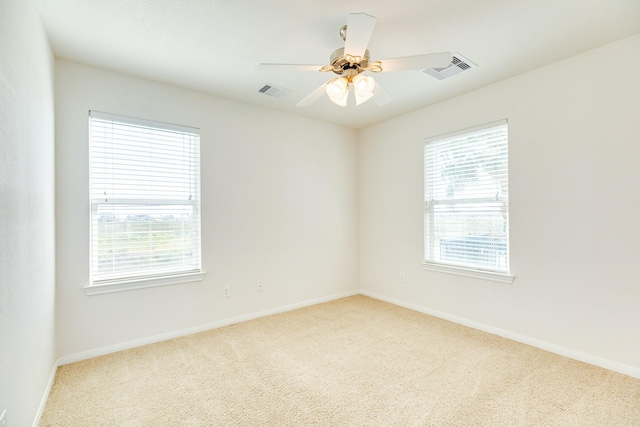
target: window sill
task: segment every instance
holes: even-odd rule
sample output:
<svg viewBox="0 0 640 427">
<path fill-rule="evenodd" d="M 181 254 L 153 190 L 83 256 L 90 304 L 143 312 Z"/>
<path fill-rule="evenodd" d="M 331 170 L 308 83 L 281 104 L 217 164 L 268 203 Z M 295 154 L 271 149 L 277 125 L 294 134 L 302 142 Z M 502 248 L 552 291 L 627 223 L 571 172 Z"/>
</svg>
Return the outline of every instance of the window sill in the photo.
<svg viewBox="0 0 640 427">
<path fill-rule="evenodd" d="M 458 275 L 492 281 L 510 284 L 514 281 L 515 277 L 507 274 L 500 273 L 453 266 L 427 262 L 423 262 L 423 269 L 433 271 Z"/>
<path fill-rule="evenodd" d="M 86 295 L 95 295 L 132 290 L 153 287 L 172 285 L 176 284 L 194 282 L 203 280 L 206 273 L 203 270 L 198 272 L 170 275 L 159 277 L 135 279 L 116 281 L 95 285 L 89 285 L 84 287 Z"/>
</svg>

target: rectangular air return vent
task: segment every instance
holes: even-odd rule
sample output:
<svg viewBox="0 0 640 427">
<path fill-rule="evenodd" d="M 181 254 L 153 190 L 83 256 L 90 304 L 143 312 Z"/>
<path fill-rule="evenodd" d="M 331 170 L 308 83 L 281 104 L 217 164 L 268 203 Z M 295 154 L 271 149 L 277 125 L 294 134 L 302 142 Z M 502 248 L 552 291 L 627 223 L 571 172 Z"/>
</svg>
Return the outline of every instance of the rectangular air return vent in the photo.
<svg viewBox="0 0 640 427">
<path fill-rule="evenodd" d="M 261 93 L 278 98 L 280 98 L 286 96 L 287 94 L 291 92 L 291 90 L 269 84 L 265 84 L 259 91 Z"/>
<path fill-rule="evenodd" d="M 453 53 L 452 63 L 449 66 L 442 68 L 427 69 L 423 70 L 424 73 L 431 76 L 438 80 L 443 80 L 451 77 L 473 68 L 477 68 L 477 65 L 469 60 L 458 53 Z"/>
</svg>

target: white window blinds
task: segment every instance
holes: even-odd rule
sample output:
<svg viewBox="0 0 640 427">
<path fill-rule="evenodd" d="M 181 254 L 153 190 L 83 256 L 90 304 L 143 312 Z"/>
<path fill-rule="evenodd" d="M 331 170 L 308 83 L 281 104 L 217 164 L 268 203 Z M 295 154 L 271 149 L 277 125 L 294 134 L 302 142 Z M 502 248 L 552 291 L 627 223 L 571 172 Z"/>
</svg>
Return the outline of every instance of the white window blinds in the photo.
<svg viewBox="0 0 640 427">
<path fill-rule="evenodd" d="M 425 258 L 428 262 L 509 274 L 509 262 L 508 216 L 509 212 L 508 193 L 508 132 L 506 120 L 448 135 L 429 140 L 425 146 Z"/>
<path fill-rule="evenodd" d="M 200 166 L 198 129 L 119 116 L 92 111 L 89 116 L 90 140 L 91 226 L 91 285 L 97 285 L 126 280 L 157 277 L 201 271 L 200 240 Z"/>
</svg>

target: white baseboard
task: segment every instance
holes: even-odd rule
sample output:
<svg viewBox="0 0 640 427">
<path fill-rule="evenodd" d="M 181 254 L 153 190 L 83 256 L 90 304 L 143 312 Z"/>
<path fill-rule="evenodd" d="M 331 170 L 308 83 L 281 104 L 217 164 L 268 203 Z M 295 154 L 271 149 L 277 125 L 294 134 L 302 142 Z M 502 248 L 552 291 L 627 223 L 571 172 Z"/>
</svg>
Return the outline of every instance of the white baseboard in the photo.
<svg viewBox="0 0 640 427">
<path fill-rule="evenodd" d="M 595 356 L 526 336 L 463 318 L 384 296 L 364 290 L 347 292 L 297 303 L 217 321 L 197 326 L 125 342 L 65 356 L 58 358 L 55 366 L 34 427 L 36 426 L 51 388 L 57 367 L 67 364 L 149 344 L 218 328 L 267 316 L 359 294 L 367 296 L 420 312 L 509 339 L 576 360 L 626 375 L 640 379 L 640 368 L 628 365 Z"/>
<path fill-rule="evenodd" d="M 361 290 L 361 294 L 367 296 L 430 315 L 459 324 L 506 338 L 566 357 L 626 375 L 640 379 L 640 368 L 620 363 L 581 352 L 533 338 L 508 331 L 470 320 L 441 312 L 381 295 L 366 291 Z"/>
<path fill-rule="evenodd" d="M 225 319 L 197 326 L 165 333 L 94 349 L 61 357 L 57 361 L 57 366 L 59 366 L 116 352 L 184 336 L 222 327 L 267 316 L 281 313 L 338 299 L 359 294 L 358 290 L 351 291 L 296 303 L 262 311 Z"/>
<path fill-rule="evenodd" d="M 52 371 L 50 377 L 39 406 L 36 416 L 33 423 L 33 427 L 38 427 L 48 399 L 54 382 L 58 366 L 57 360 L 53 365 Z"/>
</svg>

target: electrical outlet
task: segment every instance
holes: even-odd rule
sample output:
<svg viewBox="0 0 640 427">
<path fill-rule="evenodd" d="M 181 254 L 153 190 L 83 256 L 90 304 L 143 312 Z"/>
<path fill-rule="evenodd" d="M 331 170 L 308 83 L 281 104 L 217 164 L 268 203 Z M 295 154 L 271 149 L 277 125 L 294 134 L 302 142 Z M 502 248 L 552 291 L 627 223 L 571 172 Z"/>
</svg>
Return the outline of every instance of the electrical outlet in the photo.
<svg viewBox="0 0 640 427">
<path fill-rule="evenodd" d="M 3 410 L 2 411 L 0 414 L 0 427 L 6 427 L 6 410 L 7 409 Z"/>
<path fill-rule="evenodd" d="M 400 273 L 400 282 L 401 284 L 405 284 L 406 282 L 406 277 L 405 273 Z"/>
<path fill-rule="evenodd" d="M 263 291 L 264 287 L 264 284 L 262 280 L 258 281 L 258 290 L 259 292 Z"/>
<path fill-rule="evenodd" d="M 230 285 L 224 285 L 222 289 L 223 297 L 223 298 L 227 298 L 231 296 L 230 293 Z"/>
</svg>

